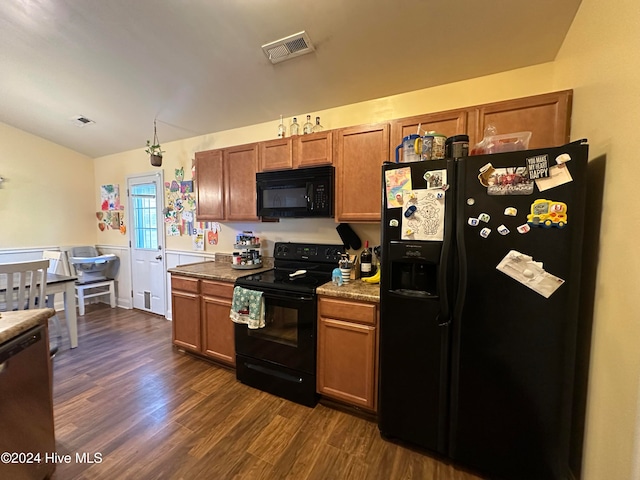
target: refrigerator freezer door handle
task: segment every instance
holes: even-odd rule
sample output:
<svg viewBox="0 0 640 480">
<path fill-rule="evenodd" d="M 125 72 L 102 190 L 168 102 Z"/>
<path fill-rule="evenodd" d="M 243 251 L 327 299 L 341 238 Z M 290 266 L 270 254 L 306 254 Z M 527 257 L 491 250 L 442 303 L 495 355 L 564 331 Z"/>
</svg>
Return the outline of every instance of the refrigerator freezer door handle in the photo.
<svg viewBox="0 0 640 480">
<path fill-rule="evenodd" d="M 450 325 L 451 321 L 450 317 L 447 315 L 442 315 L 442 316 L 439 314 L 436 319 L 439 327 L 443 327 L 448 326 Z"/>
</svg>

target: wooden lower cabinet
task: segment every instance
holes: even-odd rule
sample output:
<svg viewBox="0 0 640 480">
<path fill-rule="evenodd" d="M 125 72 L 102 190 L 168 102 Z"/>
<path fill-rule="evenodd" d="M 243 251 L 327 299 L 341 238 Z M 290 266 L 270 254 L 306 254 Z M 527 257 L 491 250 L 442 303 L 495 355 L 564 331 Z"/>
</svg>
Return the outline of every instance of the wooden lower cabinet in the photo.
<svg viewBox="0 0 640 480">
<path fill-rule="evenodd" d="M 233 323 L 229 317 L 233 291 L 233 283 L 203 280 L 195 278 L 172 275 L 171 281 L 172 289 L 172 318 L 173 344 L 191 352 L 203 355 L 226 365 L 235 366 L 235 348 Z"/>
<path fill-rule="evenodd" d="M 201 280 L 201 289 L 202 293 L 201 300 L 202 328 L 202 354 L 231 366 L 235 366 L 235 350 L 234 325 L 229 316 L 232 302 L 233 290 L 233 284 L 222 282 L 217 282 L 205 280 Z"/>
<path fill-rule="evenodd" d="M 194 351 L 201 351 L 201 332 L 200 309 L 199 284 L 198 279 L 187 277 L 181 277 L 172 275 L 171 279 L 172 321 L 172 329 L 173 343 L 177 346 Z"/>
<path fill-rule="evenodd" d="M 318 347 L 317 370 L 317 391 L 322 395 L 375 413 L 377 407 L 377 395 L 378 341 L 377 337 L 379 312 L 377 304 L 320 296 L 318 302 Z"/>
</svg>

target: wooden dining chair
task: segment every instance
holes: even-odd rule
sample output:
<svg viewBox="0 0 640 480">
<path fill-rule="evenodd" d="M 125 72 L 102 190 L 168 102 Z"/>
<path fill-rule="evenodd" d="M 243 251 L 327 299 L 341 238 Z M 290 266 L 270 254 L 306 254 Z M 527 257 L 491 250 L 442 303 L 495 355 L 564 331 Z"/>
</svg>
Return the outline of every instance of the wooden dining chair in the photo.
<svg viewBox="0 0 640 480">
<path fill-rule="evenodd" d="M 20 310 L 38 308 L 46 308 L 46 303 L 41 301 L 36 300 L 45 298 L 46 280 L 47 270 L 49 263 L 49 259 L 35 261 L 7 263 L 0 264 L 0 311 L 5 311 Z"/>
<path fill-rule="evenodd" d="M 42 259 L 49 259 L 48 273 L 65 275 L 69 275 L 68 266 L 66 269 L 64 259 L 65 257 L 64 252 L 58 251 L 52 251 L 46 250 L 42 252 Z M 59 318 L 56 313 L 50 319 L 54 326 L 53 332 L 58 340 L 62 335 L 62 330 Z M 55 294 L 50 294 L 46 296 L 46 306 L 55 310 Z"/>
</svg>

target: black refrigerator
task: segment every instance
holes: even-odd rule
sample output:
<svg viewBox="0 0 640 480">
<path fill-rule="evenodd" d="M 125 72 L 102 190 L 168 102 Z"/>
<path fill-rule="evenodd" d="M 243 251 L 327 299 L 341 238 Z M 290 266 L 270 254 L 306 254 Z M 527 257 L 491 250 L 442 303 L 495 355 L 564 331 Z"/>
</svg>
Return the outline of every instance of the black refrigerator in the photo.
<svg viewBox="0 0 640 480">
<path fill-rule="evenodd" d="M 382 167 L 383 195 L 380 308 L 379 429 L 384 437 L 412 443 L 494 479 L 569 479 L 569 456 L 576 353 L 588 151 L 584 140 L 560 147 L 410 163 L 387 163 Z"/>
</svg>

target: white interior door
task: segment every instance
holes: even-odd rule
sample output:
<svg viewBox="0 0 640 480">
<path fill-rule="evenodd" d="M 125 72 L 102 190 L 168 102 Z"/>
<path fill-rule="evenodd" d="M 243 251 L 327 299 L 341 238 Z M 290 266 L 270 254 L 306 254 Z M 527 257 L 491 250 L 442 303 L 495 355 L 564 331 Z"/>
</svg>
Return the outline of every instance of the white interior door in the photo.
<svg viewBox="0 0 640 480">
<path fill-rule="evenodd" d="M 130 239 L 133 304 L 134 308 L 147 311 L 164 316 L 166 311 L 165 287 L 166 275 L 164 248 L 163 210 L 164 206 L 163 183 L 163 175 L 160 171 L 157 173 L 128 177 L 127 181 L 130 213 Z"/>
</svg>

